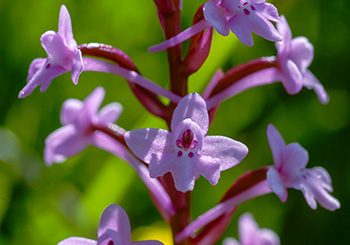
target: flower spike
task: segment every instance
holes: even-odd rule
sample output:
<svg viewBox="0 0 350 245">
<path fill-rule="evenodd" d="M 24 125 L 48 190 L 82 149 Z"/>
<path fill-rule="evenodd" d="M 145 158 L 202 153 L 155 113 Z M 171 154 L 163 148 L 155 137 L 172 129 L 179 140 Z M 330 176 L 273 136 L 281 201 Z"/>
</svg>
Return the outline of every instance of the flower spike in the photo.
<svg viewBox="0 0 350 245">
<path fill-rule="evenodd" d="M 98 230 L 98 237 L 97 241 L 90 239 L 78 237 L 71 237 L 64 240 L 58 243 L 58 245 L 83 245 L 81 244 L 90 245 L 98 245 L 96 244 L 105 245 L 111 244 L 130 245 L 144 244 L 151 245 L 162 245 L 163 243 L 154 240 L 144 241 L 131 242 L 131 235 L 130 222 L 127 214 L 124 209 L 119 206 L 115 204 L 111 204 L 104 210 L 101 216 L 99 225 Z"/>
<path fill-rule="evenodd" d="M 73 37 L 71 21 L 67 8 L 62 4 L 59 17 L 58 33 L 51 31 L 45 32 L 41 37 L 41 43 L 47 54 L 47 58 L 39 58 L 34 60 L 31 64 L 28 72 L 27 85 L 19 92 L 19 99 L 28 96 L 37 87 L 41 85 L 40 91 L 43 92 L 47 89 L 50 84 L 52 79 L 68 71 L 71 71 L 71 77 L 74 84 L 77 84 L 79 76 L 82 71 L 84 66 L 81 52 L 78 48 L 77 44 Z"/>
<path fill-rule="evenodd" d="M 180 101 L 173 114 L 171 125 L 171 132 L 161 129 L 157 129 L 149 128 L 130 131 L 125 134 L 125 141 L 133 153 L 142 160 L 149 164 L 150 174 L 152 179 L 161 176 L 170 171 L 174 179 L 176 189 L 182 192 L 193 190 L 195 181 L 201 174 L 204 177 L 213 185 L 217 184 L 220 177 L 220 172 L 236 165 L 245 157 L 248 152 L 247 148 L 244 144 L 223 136 L 206 136 L 209 124 L 209 120 L 205 102 L 201 96 L 195 92 L 186 96 Z"/>
<path fill-rule="evenodd" d="M 333 211 L 341 207 L 338 200 L 329 194 L 333 189 L 331 183 L 331 179 L 327 171 L 320 167 L 315 167 L 311 169 L 305 169 L 309 158 L 308 153 L 299 143 L 293 143 L 286 145 L 282 137 L 275 127 L 271 123 L 267 129 L 267 135 L 275 165 L 270 167 L 267 173 L 267 179 L 268 185 L 273 192 L 280 198 L 282 202 L 286 202 L 288 194 L 286 188 L 293 188 L 302 191 L 309 206 L 313 209 L 317 208 L 316 199 L 324 208 Z"/>
</svg>

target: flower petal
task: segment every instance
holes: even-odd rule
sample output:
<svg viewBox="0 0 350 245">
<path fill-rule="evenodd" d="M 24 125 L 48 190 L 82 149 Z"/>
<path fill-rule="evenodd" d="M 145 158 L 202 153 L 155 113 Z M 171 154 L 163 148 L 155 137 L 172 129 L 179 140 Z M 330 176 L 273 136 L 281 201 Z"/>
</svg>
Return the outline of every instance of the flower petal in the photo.
<svg viewBox="0 0 350 245">
<path fill-rule="evenodd" d="M 251 32 L 251 30 L 250 26 L 248 26 L 247 20 L 244 18 L 242 18 L 242 14 L 237 14 L 234 16 L 228 21 L 228 25 L 230 29 L 237 37 L 242 43 L 248 46 L 252 46 L 254 44 Z"/>
<path fill-rule="evenodd" d="M 48 57 L 48 59 L 52 60 L 62 66 L 63 66 L 68 70 L 72 69 L 71 68 L 71 60 L 74 54 L 72 50 L 67 47 L 62 36 L 61 36 L 57 33 L 53 31 L 46 31 L 41 37 L 41 42 L 43 47 L 47 53 Z"/>
<path fill-rule="evenodd" d="M 234 140 L 227 137 L 221 136 L 206 136 L 203 140 L 203 145 L 201 151 L 198 153 L 202 156 L 207 156 L 212 158 L 217 159 L 220 164 L 220 171 L 228 169 L 238 164 L 242 160 L 244 159 L 248 152 L 248 148 L 242 143 Z"/>
<path fill-rule="evenodd" d="M 262 37 L 270 41 L 280 41 L 283 39 L 282 38 L 281 34 L 277 31 L 273 25 L 269 20 L 265 18 L 263 14 L 267 14 L 265 13 L 262 14 L 256 11 L 249 15 L 249 17 L 243 16 L 248 20 L 246 20 L 248 25 L 253 32 Z"/>
<path fill-rule="evenodd" d="M 277 8 L 273 5 L 269 3 L 265 3 L 265 0 L 260 1 L 264 4 L 262 4 L 254 5 L 257 11 L 263 16 L 267 19 L 275 22 L 279 22 L 280 20 L 280 19 Z M 255 4 L 252 2 L 251 0 L 251 4 Z"/>
<path fill-rule="evenodd" d="M 279 56 L 280 55 L 291 52 L 290 51 L 290 45 L 292 38 L 292 34 L 286 18 L 282 15 L 281 17 L 280 15 L 280 23 L 279 21 L 276 25 L 277 29 L 282 36 L 283 40 L 279 42 L 276 42 L 276 47 L 278 51 Z"/>
<path fill-rule="evenodd" d="M 218 182 L 220 177 L 220 173 L 221 169 L 220 170 L 221 165 L 220 160 L 212 157 L 210 156 L 201 156 L 199 157 L 195 157 L 193 163 L 194 161 L 194 165 L 193 167 L 195 175 L 196 176 L 201 175 L 209 181 L 211 185 L 216 185 Z"/>
<path fill-rule="evenodd" d="M 285 147 L 282 153 L 282 164 L 279 168 L 279 170 L 283 176 L 285 176 L 289 181 L 293 181 L 307 165 L 309 158 L 308 152 L 298 143 L 291 143 Z"/>
<path fill-rule="evenodd" d="M 123 244 L 130 244 L 131 236 L 131 232 L 129 219 L 127 214 L 124 209 L 119 206 L 115 204 L 111 204 L 104 210 L 101 216 L 98 231 L 98 237 L 102 236 L 105 233 L 109 230 L 111 230 L 117 232 L 120 236 L 122 238 Z"/>
<path fill-rule="evenodd" d="M 226 36 L 229 34 L 229 29 L 227 25 L 227 22 L 224 10 L 211 1 L 208 1 L 208 2 L 204 4 L 203 9 L 204 18 L 216 29 L 219 34 Z"/>
<path fill-rule="evenodd" d="M 207 110 L 206 103 L 202 97 L 197 93 L 193 93 L 187 95 L 181 99 L 174 111 L 171 123 L 171 128 L 172 132 L 174 132 L 178 124 L 185 119 L 189 118 L 199 126 L 203 131 L 205 135 L 208 130 L 209 122 L 209 118 Z"/>
<path fill-rule="evenodd" d="M 306 37 L 296 37 L 291 41 L 290 46 L 291 44 L 290 54 L 290 58 L 298 67 L 302 74 L 304 74 L 311 63 L 313 59 L 314 55 L 314 48 L 312 44 L 310 43 Z"/>
<path fill-rule="evenodd" d="M 259 228 L 258 224 L 256 222 L 253 217 L 250 213 L 246 213 L 242 215 L 241 215 L 239 219 L 239 238 L 241 243 L 244 244 L 257 244 L 257 232 Z"/>
<path fill-rule="evenodd" d="M 71 237 L 64 240 L 63 240 L 56 245 L 96 245 L 97 243 L 97 241 L 85 238 L 77 237 Z"/>
<path fill-rule="evenodd" d="M 84 105 L 83 102 L 77 99 L 68 99 L 63 103 L 61 111 L 60 118 L 62 125 L 65 125 L 72 124 L 76 118 L 77 114 L 80 112 Z"/>
<path fill-rule="evenodd" d="M 112 103 L 111 103 L 105 106 L 99 111 L 98 115 L 98 119 L 97 124 L 102 125 L 106 125 L 109 123 L 115 123 L 119 117 L 122 112 L 123 108 L 122 105 L 116 102 Z"/>
<path fill-rule="evenodd" d="M 55 64 L 50 64 L 50 60 L 47 60 L 45 64 L 37 71 L 31 79 L 26 85 L 20 92 L 18 96 L 20 98 L 26 97 L 27 96 L 32 93 L 33 90 L 41 84 L 40 92 L 41 91 L 42 92 L 46 91 L 52 80 L 54 78 L 66 72 L 68 70 L 66 70 L 62 67 Z"/>
<path fill-rule="evenodd" d="M 302 75 L 304 76 L 303 81 L 303 85 L 309 89 L 313 89 L 318 97 L 319 101 L 323 104 L 327 104 L 329 101 L 329 97 L 323 86 L 313 74 L 308 70 Z"/>
<path fill-rule="evenodd" d="M 83 71 L 84 65 L 82 57 L 82 54 L 80 50 L 79 49 L 75 49 L 77 50 L 74 53 L 73 60 L 72 58 L 71 73 L 71 77 L 74 84 L 76 85 L 78 84 L 78 80 L 81 73 Z"/>
<path fill-rule="evenodd" d="M 286 144 L 283 138 L 276 128 L 271 124 L 269 124 L 267 128 L 267 136 L 271 151 L 273 156 L 273 160 L 275 164 L 276 168 L 279 168 L 282 162 L 282 154 L 283 150 L 286 145 Z"/>
<path fill-rule="evenodd" d="M 43 67 L 46 62 L 47 59 L 45 58 L 38 58 L 36 59 L 35 59 L 31 62 L 28 72 L 27 80 L 25 81 L 29 82 L 38 70 L 42 67 Z"/>
<path fill-rule="evenodd" d="M 299 92 L 302 88 L 303 77 L 300 71 L 297 66 L 292 60 L 288 59 L 284 65 L 283 63 L 282 71 L 283 69 L 283 74 L 281 79 L 282 83 L 286 90 L 288 94 L 295 94 Z"/>
<path fill-rule="evenodd" d="M 162 129 L 158 129 L 148 128 L 146 129 L 140 129 L 127 132 L 124 136 L 126 143 L 133 153 L 139 158 L 145 162 L 149 164 L 154 162 L 158 164 L 161 159 L 166 155 L 174 151 L 173 144 L 173 135 L 169 132 Z"/>
<path fill-rule="evenodd" d="M 60 11 L 59 17 L 58 32 L 63 38 L 67 46 L 71 47 L 72 48 L 75 46 L 77 46 L 77 44 L 73 37 L 71 19 L 69 13 L 65 5 L 62 5 Z"/>
<path fill-rule="evenodd" d="M 280 198 L 282 202 L 285 202 L 287 200 L 288 194 L 286 187 L 285 187 L 283 182 L 279 173 L 276 169 L 275 167 L 271 166 L 267 172 L 267 180 L 269 188 Z"/>
</svg>

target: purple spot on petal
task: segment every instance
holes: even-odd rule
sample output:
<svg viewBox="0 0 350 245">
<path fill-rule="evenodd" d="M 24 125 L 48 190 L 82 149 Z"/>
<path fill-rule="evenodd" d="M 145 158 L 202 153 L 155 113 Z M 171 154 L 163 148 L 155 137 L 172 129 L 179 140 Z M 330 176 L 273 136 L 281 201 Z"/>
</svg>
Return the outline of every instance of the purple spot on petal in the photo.
<svg viewBox="0 0 350 245">
<path fill-rule="evenodd" d="M 189 152 L 188 157 L 193 158 L 194 154 L 193 152 Z"/>
<path fill-rule="evenodd" d="M 114 245 L 114 242 L 113 241 L 109 241 L 107 245 Z"/>
<path fill-rule="evenodd" d="M 46 65 L 46 69 L 49 69 L 50 67 L 50 63 Z"/>
<path fill-rule="evenodd" d="M 254 12 L 256 10 L 254 6 L 252 5 L 251 4 L 251 8 Z"/>
<path fill-rule="evenodd" d="M 182 151 L 178 151 L 178 152 L 177 156 L 180 157 L 182 156 Z"/>
<path fill-rule="evenodd" d="M 244 1 L 243 6 L 247 4 L 247 2 L 245 2 Z"/>
<path fill-rule="evenodd" d="M 247 15 L 251 14 L 250 13 L 250 11 L 246 9 L 244 9 L 244 13 Z"/>
</svg>

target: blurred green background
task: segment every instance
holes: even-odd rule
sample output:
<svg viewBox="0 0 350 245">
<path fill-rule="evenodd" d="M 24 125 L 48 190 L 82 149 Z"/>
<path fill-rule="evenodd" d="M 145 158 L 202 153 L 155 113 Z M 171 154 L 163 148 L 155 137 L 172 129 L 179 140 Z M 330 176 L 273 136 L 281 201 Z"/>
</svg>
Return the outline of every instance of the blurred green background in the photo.
<svg viewBox="0 0 350 245">
<path fill-rule="evenodd" d="M 39 0 L 0 0 L 0 227 L 0 244 L 55 244 L 68 236 L 81 236 L 95 239 L 99 218 L 105 207 L 112 203 L 120 204 L 129 215 L 133 231 L 133 240 L 143 239 L 151 237 L 169 243 L 169 231 L 148 196 L 147 190 L 129 166 L 115 157 L 92 147 L 62 164 L 46 167 L 43 162 L 44 139 L 53 131 L 60 127 L 59 114 L 62 103 L 68 98 L 84 99 L 96 86 L 102 86 L 107 90 L 104 104 L 117 101 L 124 105 L 124 111 L 117 124 L 128 130 L 146 127 L 165 127 L 163 122 L 147 113 L 130 92 L 124 80 L 112 75 L 88 72 L 81 74 L 78 87 L 72 84 L 69 73 L 56 78 L 44 94 L 37 89 L 25 99 L 17 99 L 18 92 L 24 87 L 29 65 L 34 58 L 47 56 L 40 44 L 40 36 L 47 30 L 57 31 L 59 9 L 61 4 L 66 4 L 72 19 L 74 36 L 78 44 L 93 42 L 109 44 L 121 49 L 131 57 L 144 76 L 163 86 L 168 87 L 168 71 L 165 52 L 151 54 L 146 51 L 148 47 L 163 40 L 153 1 L 137 0 L 132 1 L 92 0 L 51 1 Z M 349 129 L 350 109 L 349 80 L 350 30 L 350 1 L 344 0 L 325 1 L 317 0 L 277 0 L 272 3 L 278 8 L 280 14 L 286 16 L 294 36 L 306 36 L 315 47 L 315 57 L 310 69 L 322 83 L 330 95 L 330 103 L 324 106 L 319 103 L 314 92 L 304 89 L 296 96 L 288 96 L 280 83 L 252 89 L 223 103 L 209 132 L 212 135 L 225 135 L 245 143 L 249 148 L 250 152 L 244 161 L 235 168 L 223 172 L 219 184 L 213 188 L 203 177 L 197 181 L 192 201 L 193 219 L 215 205 L 223 194 L 238 176 L 248 170 L 272 164 L 272 157 L 266 140 L 266 128 L 268 123 L 274 123 L 288 143 L 297 141 L 309 151 L 310 159 L 308 167 L 319 166 L 326 168 L 332 177 L 334 190 L 333 195 L 340 200 L 342 207 L 333 213 L 319 206 L 317 210 L 311 210 L 307 205 L 301 192 L 289 189 L 288 201 L 284 204 L 273 194 L 252 200 L 240 206 L 224 236 L 237 237 L 237 218 L 244 212 L 251 212 L 261 227 L 271 228 L 277 232 L 283 244 L 347 244 L 349 227 L 350 164 Z M 247 47 L 238 42 L 234 34 L 225 38 L 215 35 L 210 56 L 203 69 L 190 78 L 190 91 L 201 91 L 216 69 L 221 66 L 225 71 L 231 67 L 253 59 L 276 54 L 274 44 L 254 35 L 255 46 Z M 183 28 L 191 25 L 192 17 L 199 5 L 206 1 L 184 0 L 182 20 Z"/>
</svg>

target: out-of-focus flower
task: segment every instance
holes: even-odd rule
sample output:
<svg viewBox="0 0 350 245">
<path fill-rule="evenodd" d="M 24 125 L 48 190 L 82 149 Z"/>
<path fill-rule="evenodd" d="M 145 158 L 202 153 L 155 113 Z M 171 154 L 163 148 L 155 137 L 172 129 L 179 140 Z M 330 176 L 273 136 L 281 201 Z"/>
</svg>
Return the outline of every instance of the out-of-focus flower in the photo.
<svg viewBox="0 0 350 245">
<path fill-rule="evenodd" d="M 288 198 L 287 188 L 293 188 L 302 191 L 308 204 L 312 209 L 316 209 L 317 206 L 316 199 L 321 206 L 332 211 L 341 207 L 338 200 L 328 193 L 333 191 L 331 183 L 331 179 L 327 171 L 320 167 L 315 167 L 311 169 L 305 169 L 309 159 L 308 152 L 298 143 L 292 143 L 287 145 L 282 137 L 275 127 L 271 123 L 267 129 L 267 136 L 272 153 L 275 165 L 270 167 L 267 173 L 268 186 L 284 203 Z"/>
<path fill-rule="evenodd" d="M 58 245 L 108 245 L 112 244 L 119 245 L 135 245 L 139 244 L 146 245 L 162 245 L 163 243 L 154 240 L 142 241 L 131 242 L 131 232 L 129 219 L 127 214 L 124 209 L 119 206 L 115 204 L 111 204 L 104 210 L 101 216 L 98 231 L 98 237 L 97 241 L 91 239 L 78 237 L 71 237 L 64 240 L 58 243 Z"/>
<path fill-rule="evenodd" d="M 280 245 L 280 240 L 277 234 L 273 231 L 269 229 L 264 228 L 260 228 L 250 213 L 244 213 L 239 219 L 239 234 L 240 242 L 233 238 L 226 238 L 223 243 L 223 245 Z"/>
<path fill-rule="evenodd" d="M 47 89 L 50 84 L 52 79 L 68 71 L 71 71 L 71 77 L 74 84 L 77 84 L 79 76 L 82 71 L 84 66 L 81 51 L 78 49 L 77 44 L 73 37 L 71 21 L 69 13 L 66 7 L 62 4 L 59 16 L 58 32 L 50 31 L 45 32 L 41 37 L 41 43 L 47 54 L 47 58 L 36 58 L 30 65 L 29 72 L 28 70 L 27 85 L 19 92 L 19 99 L 28 96 L 37 86 L 41 85 L 40 91 L 43 92 Z"/>
<path fill-rule="evenodd" d="M 118 103 L 112 103 L 104 107 L 98 112 L 100 106 L 104 97 L 105 92 L 102 87 L 97 87 L 83 102 L 76 99 L 69 99 L 64 102 L 61 112 L 61 122 L 63 126 L 49 135 L 45 142 L 46 146 L 45 147 L 44 158 L 47 165 L 50 165 L 55 162 L 63 162 L 68 157 L 74 156 L 96 141 L 100 141 L 98 139 L 100 132 L 96 132 L 95 126 L 108 126 L 109 123 L 114 123 L 118 118 L 122 111 L 122 106 Z"/>
<path fill-rule="evenodd" d="M 145 162 L 149 164 L 150 174 L 152 179 L 161 176 L 170 171 L 174 179 L 176 189 L 182 192 L 193 190 L 195 181 L 201 174 L 204 177 L 213 185 L 217 184 L 220 177 L 220 172 L 236 165 L 245 157 L 248 151 L 247 147 L 243 144 L 239 142 L 223 136 L 205 136 L 208 130 L 209 122 L 208 114 L 205 101 L 198 93 L 193 93 L 186 96 L 180 101 L 173 114 L 171 125 L 171 132 L 161 129 L 146 128 L 127 132 L 125 136 L 126 143 L 135 155 Z"/>
</svg>

